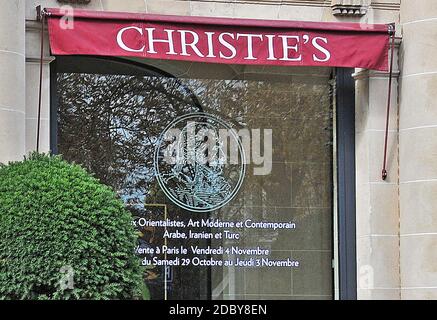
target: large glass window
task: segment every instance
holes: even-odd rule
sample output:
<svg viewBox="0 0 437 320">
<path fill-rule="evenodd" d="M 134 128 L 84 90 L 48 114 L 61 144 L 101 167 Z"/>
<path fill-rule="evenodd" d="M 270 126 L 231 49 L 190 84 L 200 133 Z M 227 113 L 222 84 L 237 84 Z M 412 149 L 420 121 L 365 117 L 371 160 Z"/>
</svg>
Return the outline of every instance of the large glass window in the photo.
<svg viewBox="0 0 437 320">
<path fill-rule="evenodd" d="M 143 264 L 144 279 L 154 299 L 333 299 L 332 241 L 333 197 L 333 112 L 331 94 L 331 69 L 235 66 L 159 61 L 140 61 L 120 63 L 85 60 L 82 64 L 70 57 L 69 70 L 57 74 L 58 129 L 57 148 L 65 159 L 79 163 L 101 180 L 115 189 L 131 211 L 139 234 L 138 255 Z M 214 139 L 220 142 L 226 141 L 224 161 L 218 165 L 213 161 L 223 159 L 211 157 L 215 149 L 201 148 Z M 210 157 L 203 163 L 190 161 L 190 132 L 197 136 L 206 129 L 210 132 L 192 144 L 198 160 L 201 154 Z M 183 159 L 183 163 L 164 162 L 166 151 Z M 221 132 L 228 132 L 224 140 L 217 140 Z M 161 261 L 172 261 L 158 266 Z"/>
</svg>

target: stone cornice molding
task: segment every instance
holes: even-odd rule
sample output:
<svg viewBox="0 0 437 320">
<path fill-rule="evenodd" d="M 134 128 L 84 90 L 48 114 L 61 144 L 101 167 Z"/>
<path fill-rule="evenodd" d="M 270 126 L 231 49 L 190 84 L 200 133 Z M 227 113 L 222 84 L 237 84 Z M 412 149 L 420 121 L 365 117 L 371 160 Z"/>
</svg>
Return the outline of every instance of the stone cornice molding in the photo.
<svg viewBox="0 0 437 320">
<path fill-rule="evenodd" d="M 362 16 L 366 14 L 371 1 L 369 0 L 332 0 L 332 4 L 331 4 L 333 15 L 340 16 Z"/>
<path fill-rule="evenodd" d="M 231 0 L 233 1 L 227 0 L 190 0 L 191 2 L 224 3 L 228 4 L 233 3 L 237 4 L 258 5 L 285 6 L 317 7 L 322 8 L 332 8 L 332 14 L 338 17 L 354 17 L 359 18 L 366 14 L 369 8 L 376 10 L 400 11 L 400 5 L 399 0 L 392 0 L 389 2 L 379 0 Z M 57 0 L 58 6 L 67 5 L 78 6 L 86 9 L 88 4 L 99 0 Z"/>
<path fill-rule="evenodd" d="M 57 2 L 64 5 L 67 4 L 88 4 L 92 1 L 90 0 L 57 0 Z"/>
<path fill-rule="evenodd" d="M 352 74 L 352 77 L 356 80 L 360 80 L 372 78 L 386 78 L 390 77 L 388 72 L 378 71 L 363 69 L 358 69 L 360 70 Z M 400 76 L 400 71 L 393 71 L 392 75 L 394 79 L 398 79 Z"/>
</svg>

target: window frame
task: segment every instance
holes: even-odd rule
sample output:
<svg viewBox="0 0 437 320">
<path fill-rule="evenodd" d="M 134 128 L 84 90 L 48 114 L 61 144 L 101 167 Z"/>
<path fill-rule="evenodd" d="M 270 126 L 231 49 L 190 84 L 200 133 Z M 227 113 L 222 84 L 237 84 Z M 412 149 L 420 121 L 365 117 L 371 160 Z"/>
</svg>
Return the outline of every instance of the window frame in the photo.
<svg viewBox="0 0 437 320">
<path fill-rule="evenodd" d="M 333 270 L 335 265 L 338 269 L 334 277 L 333 291 L 338 291 L 338 300 L 357 300 L 356 224 L 355 147 L 355 84 L 352 75 L 355 69 L 349 68 L 334 68 L 335 84 L 334 110 L 335 124 L 334 130 L 335 140 L 333 164 L 335 177 L 333 177 L 337 192 L 333 194 L 337 209 L 333 212 L 335 216 L 336 225 L 333 230 L 333 236 L 337 241 L 332 242 L 337 245 L 333 250 Z M 127 69 L 131 75 L 144 75 L 145 66 L 140 63 L 119 58 L 109 57 L 81 56 L 60 56 L 50 63 L 50 149 L 52 154 L 58 154 L 58 114 L 57 73 L 62 72 L 91 73 L 108 73 L 109 69 L 114 75 L 123 70 L 125 74 Z M 147 66 L 148 71 L 156 69 L 157 73 L 172 77 L 172 75 L 155 68 Z M 111 62 L 111 70 L 104 65 Z"/>
</svg>

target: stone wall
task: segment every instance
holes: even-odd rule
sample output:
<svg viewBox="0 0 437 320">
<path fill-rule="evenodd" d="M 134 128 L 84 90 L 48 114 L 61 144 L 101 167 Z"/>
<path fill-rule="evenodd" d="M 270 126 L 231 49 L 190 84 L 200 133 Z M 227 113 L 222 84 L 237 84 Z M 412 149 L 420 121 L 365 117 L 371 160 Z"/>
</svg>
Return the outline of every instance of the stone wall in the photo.
<svg viewBox="0 0 437 320">
<path fill-rule="evenodd" d="M 383 183 L 380 178 L 387 79 L 384 73 L 373 73 L 357 70 L 356 76 L 357 102 L 356 116 L 357 186 L 357 232 L 358 298 L 400 298 L 401 278 L 399 264 L 399 199 L 397 101 L 397 82 L 393 91 L 393 101 L 391 131 L 389 143 L 389 180 Z M 423 250 L 414 251 L 418 255 L 410 275 L 407 271 L 411 262 L 406 255 L 401 254 L 403 270 L 401 283 L 410 288 L 403 290 L 405 298 L 423 292 L 412 287 L 424 287 L 434 276 L 429 263 L 422 267 L 422 262 L 429 261 L 434 250 L 430 249 L 435 236 L 425 236 L 421 233 L 432 232 L 433 192 L 428 186 L 433 186 L 434 174 L 437 170 L 435 165 L 430 165 L 435 155 L 432 137 L 435 114 L 431 107 L 433 74 L 414 75 L 434 70 L 435 60 L 426 60 L 424 54 L 431 58 L 432 49 L 425 48 L 419 37 L 414 40 L 418 28 L 424 27 L 428 36 L 432 36 L 432 22 L 413 23 L 436 12 L 433 0 L 418 1 L 406 0 L 403 4 L 403 17 L 405 34 L 403 88 L 407 88 L 402 95 L 403 102 L 400 114 L 401 138 L 401 246 L 406 249 L 421 243 Z M 36 112 L 38 104 L 39 50 L 40 38 L 35 8 L 39 3 L 44 7 L 57 7 L 61 5 L 57 0 L 1 0 L 2 12 L 0 42 L 0 75 L 0 81 L 0 162 L 19 159 L 27 152 L 35 149 L 36 135 Z M 91 0 L 89 4 L 78 7 L 94 10 L 124 11 L 187 15 L 250 18 L 320 21 L 335 21 L 373 23 L 399 23 L 400 0 L 205 0 L 201 1 L 167 0 Z M 44 62 L 44 81 L 41 146 L 43 151 L 49 150 L 49 63 L 51 58 L 47 46 Z M 428 157 L 420 156 L 421 147 L 428 150 Z M 420 211 L 418 223 L 410 223 L 415 217 L 416 211 Z M 432 126 L 425 129 L 411 129 L 422 126 Z M 26 18 L 26 33 L 23 31 Z M 423 93 L 416 97 L 415 92 Z"/>
<path fill-rule="evenodd" d="M 402 299 L 437 299 L 437 144 L 437 107 L 435 101 L 437 93 L 437 2 L 433 0 L 416 1 L 412 0 L 402 0 L 401 20 L 403 32 L 402 57 L 401 61 L 402 65 L 400 117 L 400 203 L 401 275 Z"/>
<path fill-rule="evenodd" d="M 12 160 L 19 160 L 23 156 L 25 149 L 25 45 L 24 18 L 25 0 L 1 0 L 0 5 L 1 9 L 0 14 L 0 118 L 0 163 Z"/>
</svg>

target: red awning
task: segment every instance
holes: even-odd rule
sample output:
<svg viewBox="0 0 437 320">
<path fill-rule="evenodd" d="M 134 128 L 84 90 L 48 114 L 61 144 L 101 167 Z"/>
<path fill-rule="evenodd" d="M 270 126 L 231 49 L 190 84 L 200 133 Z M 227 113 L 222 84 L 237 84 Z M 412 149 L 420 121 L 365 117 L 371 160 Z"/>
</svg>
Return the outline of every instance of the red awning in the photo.
<svg viewBox="0 0 437 320">
<path fill-rule="evenodd" d="M 67 19 L 61 9 L 46 9 L 52 55 L 85 55 L 141 57 L 145 58 L 216 63 L 256 65 L 356 67 L 388 71 L 389 26 L 380 24 L 332 23 L 299 22 L 295 21 L 241 19 L 161 15 L 130 13 L 123 13 L 81 10 L 73 10 L 72 19 Z"/>
</svg>

